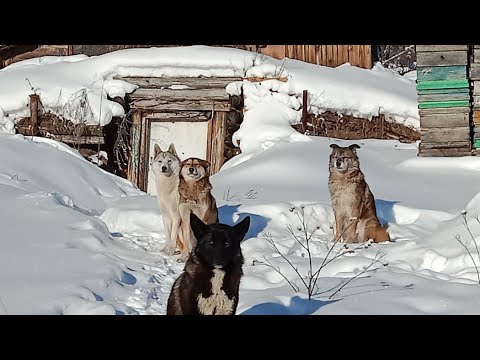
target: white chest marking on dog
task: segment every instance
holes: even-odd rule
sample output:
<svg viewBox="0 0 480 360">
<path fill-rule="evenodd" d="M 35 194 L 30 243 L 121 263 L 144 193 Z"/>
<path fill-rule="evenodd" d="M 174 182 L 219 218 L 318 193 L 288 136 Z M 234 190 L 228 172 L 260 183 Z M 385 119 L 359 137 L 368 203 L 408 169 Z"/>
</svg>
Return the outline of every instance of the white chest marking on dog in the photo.
<svg viewBox="0 0 480 360">
<path fill-rule="evenodd" d="M 213 315 L 214 313 L 217 315 L 227 315 L 232 312 L 235 298 L 229 299 L 227 295 L 222 288 L 224 278 L 225 274 L 225 271 L 218 269 L 214 269 L 213 272 L 214 274 L 210 281 L 212 285 L 212 295 L 206 298 L 201 294 L 197 297 L 199 312 L 205 315 Z"/>
</svg>

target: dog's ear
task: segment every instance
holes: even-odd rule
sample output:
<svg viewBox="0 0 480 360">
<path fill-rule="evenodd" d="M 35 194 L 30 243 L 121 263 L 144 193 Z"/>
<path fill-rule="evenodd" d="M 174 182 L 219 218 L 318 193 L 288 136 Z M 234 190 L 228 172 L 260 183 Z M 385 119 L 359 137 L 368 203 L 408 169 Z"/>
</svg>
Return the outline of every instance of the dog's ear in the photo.
<svg viewBox="0 0 480 360">
<path fill-rule="evenodd" d="M 336 144 L 332 144 L 331 143 L 330 148 L 335 149 L 339 148 L 340 147 Z"/>
<path fill-rule="evenodd" d="M 158 154 L 162 151 L 160 147 L 157 143 L 155 143 L 154 148 L 154 158 L 156 158 Z"/>
<path fill-rule="evenodd" d="M 190 226 L 193 232 L 196 239 L 198 240 L 202 238 L 208 230 L 208 226 L 192 212 L 190 214 Z"/>
<path fill-rule="evenodd" d="M 250 225 L 250 216 L 246 216 L 242 221 L 233 226 L 232 230 L 233 238 L 235 238 L 239 243 L 243 240 L 249 229 Z"/>
<path fill-rule="evenodd" d="M 168 152 L 172 154 L 178 158 L 178 157 L 175 147 L 173 143 L 171 143 L 168 149 Z"/>
<path fill-rule="evenodd" d="M 357 144 L 351 144 L 348 148 L 354 152 L 356 155 L 356 149 L 360 149 L 360 146 Z"/>
<path fill-rule="evenodd" d="M 206 174 L 210 175 L 210 163 L 208 161 L 204 160 L 200 160 L 200 164 L 205 168 Z"/>
</svg>

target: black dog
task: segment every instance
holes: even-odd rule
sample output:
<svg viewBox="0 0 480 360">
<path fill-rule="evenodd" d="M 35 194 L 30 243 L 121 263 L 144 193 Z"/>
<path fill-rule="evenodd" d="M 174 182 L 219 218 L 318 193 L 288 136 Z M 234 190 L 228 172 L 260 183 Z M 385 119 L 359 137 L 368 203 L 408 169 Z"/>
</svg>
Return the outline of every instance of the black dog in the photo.
<svg viewBox="0 0 480 360">
<path fill-rule="evenodd" d="M 197 241 L 196 246 L 186 263 L 183 272 L 176 280 L 172 287 L 167 306 L 167 315 L 235 315 L 239 297 L 239 290 L 240 280 L 243 275 L 242 267 L 244 260 L 240 245 L 250 226 L 250 217 L 245 218 L 233 227 L 223 224 L 214 224 L 206 225 L 192 212 L 190 216 L 190 225 Z"/>
</svg>

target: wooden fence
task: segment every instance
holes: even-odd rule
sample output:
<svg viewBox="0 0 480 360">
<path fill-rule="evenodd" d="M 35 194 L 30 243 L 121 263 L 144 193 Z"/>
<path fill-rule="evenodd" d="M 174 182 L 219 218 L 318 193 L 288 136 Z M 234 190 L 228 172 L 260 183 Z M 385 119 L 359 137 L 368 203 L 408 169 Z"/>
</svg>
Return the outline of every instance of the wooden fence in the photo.
<svg viewBox="0 0 480 360">
<path fill-rule="evenodd" d="M 341 65 L 347 62 L 354 66 L 370 69 L 372 66 L 372 45 L 267 45 L 261 49 L 261 52 L 266 55 L 281 59 L 285 57 L 320 65 L 334 67 Z"/>
</svg>

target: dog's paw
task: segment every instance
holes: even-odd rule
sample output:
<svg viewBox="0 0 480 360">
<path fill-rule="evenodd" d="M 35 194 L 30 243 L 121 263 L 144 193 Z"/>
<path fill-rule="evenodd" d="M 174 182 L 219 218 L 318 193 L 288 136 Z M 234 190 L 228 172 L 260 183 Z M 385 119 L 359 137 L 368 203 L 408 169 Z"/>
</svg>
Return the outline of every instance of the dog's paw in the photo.
<svg viewBox="0 0 480 360">
<path fill-rule="evenodd" d="M 173 256 L 175 252 L 175 247 L 170 246 L 166 246 L 162 249 L 162 253 L 167 256 Z"/>
</svg>

